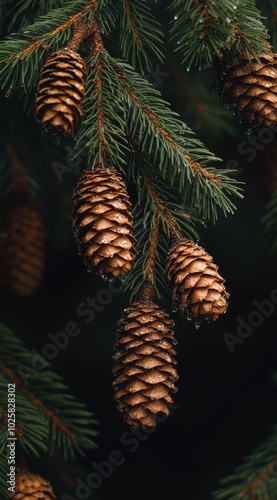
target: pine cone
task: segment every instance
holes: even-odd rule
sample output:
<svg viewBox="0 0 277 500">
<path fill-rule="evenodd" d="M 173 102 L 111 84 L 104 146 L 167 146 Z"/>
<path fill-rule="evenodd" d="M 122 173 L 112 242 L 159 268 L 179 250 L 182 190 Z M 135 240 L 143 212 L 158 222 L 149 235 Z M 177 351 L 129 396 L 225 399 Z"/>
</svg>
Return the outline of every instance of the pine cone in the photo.
<svg viewBox="0 0 277 500">
<path fill-rule="evenodd" d="M 111 279 L 122 276 L 130 270 L 133 264 L 136 253 L 134 246 L 136 240 L 132 233 L 133 232 L 132 215 L 130 211 L 131 203 L 124 183 L 118 172 L 113 169 L 107 169 L 99 166 L 85 170 L 73 194 L 72 201 L 73 228 L 80 247 L 79 251 L 84 257 L 84 262 L 90 270 L 94 269 L 100 276 L 105 276 Z"/>
<path fill-rule="evenodd" d="M 86 70 L 85 63 L 82 58 L 78 53 L 70 49 L 65 48 L 53 53 L 46 61 L 42 70 L 36 94 L 35 103 L 35 118 L 40 124 L 43 131 L 52 135 L 59 135 L 68 136 L 77 125 L 82 113 L 82 101 L 84 97 L 85 90 Z"/>
<path fill-rule="evenodd" d="M 38 499 L 49 500 L 57 500 L 57 498 L 53 491 L 51 484 L 46 480 L 41 477 L 41 476 L 27 472 L 21 472 L 16 475 L 16 481 L 15 492 L 10 499 L 15 500 L 34 500 Z"/>
<path fill-rule="evenodd" d="M 173 403 L 172 394 L 178 391 L 174 383 L 179 379 L 175 367 L 177 363 L 174 357 L 176 352 L 172 346 L 177 343 L 174 339 L 172 328 L 175 324 L 169 318 L 167 313 L 157 305 L 154 301 L 151 285 L 146 287 L 139 300 L 132 303 L 124 312 L 122 317 L 119 321 L 115 345 L 115 354 L 113 358 L 115 362 L 113 373 L 115 377 L 113 384 L 118 410 L 122 412 L 124 422 L 135 428 L 140 427 L 154 427 L 160 414 L 169 415 L 169 405 Z"/>
<path fill-rule="evenodd" d="M 186 309 L 188 316 L 196 319 L 196 325 L 205 321 L 209 322 L 218 319 L 219 315 L 225 313 L 228 306 L 227 300 L 229 296 L 224 287 L 225 280 L 218 273 L 218 267 L 213 263 L 213 259 L 203 248 L 189 240 L 184 238 L 173 242 L 168 255 L 166 266 L 167 277 L 174 303 L 183 315 Z"/>
<path fill-rule="evenodd" d="M 235 113 L 240 120 L 257 127 L 269 127 L 277 122 L 277 56 L 273 53 L 270 54 L 260 54 L 260 64 L 251 55 L 250 60 L 245 56 L 242 55 L 238 60 L 233 61 L 225 59 L 218 63 L 216 68 L 218 85 L 222 98 L 224 104 L 232 106 Z"/>
<path fill-rule="evenodd" d="M 26 297 L 32 296 L 39 287 L 41 283 L 43 276 L 45 264 L 45 228 L 39 212 L 35 209 L 23 204 L 16 204 L 9 209 L 2 219 L 1 227 L 0 252 L 0 283 L 3 287 L 8 289 L 17 296 Z"/>
</svg>

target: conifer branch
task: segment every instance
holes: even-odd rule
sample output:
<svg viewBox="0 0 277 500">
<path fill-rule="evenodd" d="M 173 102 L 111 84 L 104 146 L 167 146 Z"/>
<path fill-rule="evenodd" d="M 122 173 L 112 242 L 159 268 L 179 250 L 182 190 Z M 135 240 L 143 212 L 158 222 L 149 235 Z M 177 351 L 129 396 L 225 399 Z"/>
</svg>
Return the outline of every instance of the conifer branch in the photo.
<svg viewBox="0 0 277 500">
<path fill-rule="evenodd" d="M 220 481 L 221 488 L 213 492 L 212 497 L 215 500 L 256 500 L 260 498 L 274 498 L 277 490 L 276 469 L 277 471 L 277 457 L 276 453 L 277 447 L 277 428 L 275 425 L 271 431 L 271 435 L 259 446 L 244 458 L 242 465 L 236 468 L 233 473 Z"/>
<path fill-rule="evenodd" d="M 153 63 L 153 55 L 158 61 L 162 61 L 164 57 L 163 36 L 160 25 L 155 18 L 145 0 L 122 0 L 119 12 L 120 31 L 119 44 L 125 59 L 135 68 L 137 68 L 142 72 L 150 68 Z"/>
<path fill-rule="evenodd" d="M 44 444 L 50 456 L 57 447 L 62 449 L 65 458 L 69 455 L 74 456 L 74 450 L 84 455 L 84 449 L 96 447 L 92 437 L 96 435 L 96 431 L 90 427 L 97 423 L 93 418 L 92 413 L 88 411 L 82 403 L 77 402 L 73 396 L 68 393 L 68 389 L 59 376 L 52 372 L 48 363 L 37 355 L 38 361 L 44 365 L 40 371 L 33 370 L 32 365 L 34 355 L 26 349 L 10 330 L 1 324 L 1 345 L 0 352 L 1 358 L 0 371 L 6 379 L 13 381 L 16 385 L 18 404 L 17 413 L 27 405 L 30 412 L 37 412 L 32 422 L 36 421 L 33 431 L 29 429 L 22 437 L 27 440 L 23 444 L 25 449 L 33 454 L 39 455 L 37 450 Z M 43 441 L 37 437 L 42 431 L 44 436 Z"/>
<path fill-rule="evenodd" d="M 124 4 L 126 11 L 128 22 L 129 25 L 131 29 L 133 37 L 134 37 L 137 43 L 140 47 L 143 47 L 143 44 L 142 39 L 141 39 L 137 28 L 136 21 L 134 14 L 133 14 L 131 9 L 130 0 L 124 0 Z"/>
<path fill-rule="evenodd" d="M 152 201 L 156 208 L 156 212 L 158 215 L 164 222 L 168 227 L 169 234 L 173 233 L 172 232 L 178 236 L 182 237 L 181 231 L 176 220 L 172 216 L 166 206 L 163 202 L 160 197 L 157 193 L 151 181 L 150 175 L 146 169 L 141 168 L 144 178 L 145 182 L 145 186 L 151 195 Z"/>
<path fill-rule="evenodd" d="M 201 2 L 173 0 L 169 9 L 175 13 L 170 32 L 174 42 L 179 41 L 176 50 L 181 51 L 183 58 L 182 62 L 187 64 L 189 69 L 193 64 L 201 70 L 202 63 L 212 66 L 214 58 L 221 58 L 226 51 L 234 58 L 239 53 L 243 52 L 248 56 L 253 55 L 258 61 L 260 53 L 270 53 L 271 49 L 267 39 L 267 30 L 262 21 L 261 15 L 254 0 L 248 0 L 243 2 L 239 0 L 234 1 L 228 0 L 224 2 L 206 0 Z"/>
<path fill-rule="evenodd" d="M 49 33 L 43 38 L 38 39 L 33 42 L 27 47 L 12 57 L 12 61 L 16 58 L 23 58 L 27 56 L 30 52 L 35 50 L 39 47 L 45 44 L 45 40 L 49 41 L 52 38 L 64 31 L 72 25 L 77 25 L 78 22 L 87 11 L 95 11 L 96 7 L 100 0 L 90 0 L 90 2 L 79 12 L 73 15 L 66 21 L 62 24 Z"/>
<path fill-rule="evenodd" d="M 86 21 L 88 24 L 100 6 L 102 6 L 104 19 L 106 10 L 103 7 L 104 0 L 91 0 L 89 3 L 84 0 L 77 0 L 74 3 L 67 1 L 63 7 L 51 10 L 44 16 L 36 20 L 33 24 L 26 27 L 22 31 L 17 34 L 17 39 L 13 36 L 7 36 L 4 40 L 0 42 L 0 76 L 2 89 L 15 88 L 19 89 L 23 86 L 25 93 L 30 93 L 37 83 L 40 71 L 44 58 L 51 51 L 57 50 L 64 46 L 70 39 L 74 27 L 81 20 Z M 101 29 L 105 30 L 109 22 L 105 18 L 101 24 Z M 113 24 L 113 15 L 109 11 L 109 21 Z"/>
<path fill-rule="evenodd" d="M 188 207 L 182 206 L 179 201 L 181 196 L 169 186 L 165 186 L 160 177 L 160 173 L 154 169 L 151 159 L 139 150 L 137 143 L 132 143 L 133 153 L 130 158 L 127 167 L 137 188 L 138 198 L 134 206 L 135 228 L 135 235 L 137 239 L 138 256 L 132 269 L 124 282 L 124 291 L 128 292 L 129 300 L 135 300 L 140 294 L 142 283 L 146 279 L 150 280 L 155 288 L 157 297 L 165 299 L 169 294 L 164 271 L 166 258 L 170 243 L 170 238 L 173 233 L 178 238 L 185 236 L 199 239 L 199 235 L 193 226 L 199 221 L 196 214 Z"/>
<path fill-rule="evenodd" d="M 69 429 L 67 425 L 62 422 L 61 419 L 45 406 L 43 402 L 33 394 L 24 386 L 19 378 L 14 374 L 12 370 L 7 367 L 4 363 L 0 362 L 0 371 L 8 380 L 16 385 L 17 390 L 21 391 L 25 395 L 26 395 L 30 402 L 49 418 L 52 423 L 61 433 L 66 435 L 67 439 L 71 441 L 74 446 L 78 445 L 77 440 L 73 432 Z"/>
<path fill-rule="evenodd" d="M 157 255 L 158 244 L 160 227 L 159 228 L 160 220 L 160 215 L 158 211 L 156 211 L 153 218 L 153 223 L 151 232 L 150 237 L 150 246 L 149 253 L 144 265 L 143 269 L 143 273 L 146 279 L 153 282 L 154 278 L 155 266 Z"/>
</svg>

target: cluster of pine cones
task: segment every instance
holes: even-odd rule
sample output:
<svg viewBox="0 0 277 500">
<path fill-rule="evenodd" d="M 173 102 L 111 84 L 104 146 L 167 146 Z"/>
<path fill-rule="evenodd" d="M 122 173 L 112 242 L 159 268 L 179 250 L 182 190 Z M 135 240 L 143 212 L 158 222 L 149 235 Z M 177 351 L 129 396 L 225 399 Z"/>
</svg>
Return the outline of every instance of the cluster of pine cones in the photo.
<svg viewBox="0 0 277 500">
<path fill-rule="evenodd" d="M 153 285 L 147 281 L 142 284 L 140 297 L 124 311 L 118 326 L 115 348 L 114 385 L 115 397 L 125 422 L 132 426 L 154 426 L 159 413 L 168 413 L 178 377 L 176 370 L 173 324 L 168 315 L 157 303 Z M 120 172 L 112 166 L 96 166 L 85 169 L 72 196 L 73 230 L 79 246 L 79 251 L 88 270 L 108 279 L 120 279 L 132 269 L 138 252 L 136 246 L 131 203 L 125 183 Z M 173 307 L 199 324 L 216 320 L 227 309 L 229 296 L 225 288 L 225 283 L 211 257 L 202 247 L 190 240 L 181 237 L 172 239 L 168 254 L 165 270 Z M 42 69 L 36 93 L 34 114 L 43 131 L 49 134 L 67 136 L 77 127 L 82 114 L 82 103 L 85 95 L 86 77 L 86 63 L 72 45 L 56 51 L 48 57 Z M 261 55 L 259 62 L 243 55 L 236 61 L 222 59 L 217 65 L 217 80 L 225 103 L 233 106 L 238 116 L 257 126 L 270 127 L 276 120 L 277 85 L 275 85 L 277 73 L 276 58 L 274 53 Z M 16 235 L 27 221 L 31 227 L 25 231 L 37 243 L 43 239 L 42 232 L 39 238 L 35 235 L 43 231 L 33 212 L 28 215 L 22 210 L 17 212 L 23 220 L 17 226 Z M 33 287 L 42 270 L 37 267 L 37 274 L 33 273 Z M 37 253 L 43 251 L 43 246 L 33 245 Z"/>
<path fill-rule="evenodd" d="M 142 426 L 151 427 L 155 425 L 158 413 L 168 414 L 177 379 L 173 325 L 166 312 L 156 303 L 154 289 L 151 283 L 146 282 L 142 284 L 140 297 L 125 310 L 119 323 L 115 345 L 114 388 L 118 409 L 122 412 L 124 421 L 134 427 Z M 95 165 L 94 167 L 85 169 L 72 195 L 72 211 L 73 229 L 84 263 L 89 271 L 93 271 L 101 277 L 111 280 L 123 278 L 133 267 L 137 253 L 131 203 L 126 185 L 120 172 L 112 166 Z M 177 307 L 182 315 L 186 313 L 198 323 L 213 321 L 226 311 L 228 295 L 225 289 L 223 278 L 219 275 L 217 267 L 204 249 L 186 238 L 172 241 L 168 256 L 166 268 L 168 283 L 173 299 L 174 307 Z M 68 136 L 77 125 L 82 114 L 82 101 L 85 95 L 86 69 L 85 63 L 79 54 L 70 48 L 64 48 L 51 55 L 47 60 L 42 70 L 35 101 L 35 116 L 43 131 L 55 135 Z"/>
<path fill-rule="evenodd" d="M 173 393 L 177 390 L 175 384 L 178 378 L 175 358 L 173 324 L 168 315 L 156 302 L 154 288 L 151 282 L 147 281 L 142 284 L 140 297 L 125 310 L 119 323 L 115 345 L 114 388 L 119 410 L 123 412 L 123 420 L 133 427 L 143 426 L 150 427 L 155 425 L 157 416 L 162 413 L 168 415 Z M 84 171 L 72 196 L 72 214 L 74 231 L 85 265 L 100 276 L 110 279 L 120 278 L 131 270 L 137 254 L 130 199 L 126 187 L 120 173 L 112 167 L 95 166 Z M 172 240 L 167 259 L 166 268 L 168 283 L 174 303 L 182 315 L 187 313 L 198 323 L 214 321 L 226 311 L 228 295 L 225 289 L 224 280 L 219 274 L 211 256 L 200 246 L 185 238 Z"/>
<path fill-rule="evenodd" d="M 114 385 L 115 397 L 125 422 L 132 426 L 154 426 L 159 413 L 168 414 L 177 379 L 173 325 L 166 312 L 157 304 L 153 285 L 147 281 L 142 284 L 140 297 L 125 310 L 118 326 L 115 348 Z M 131 202 L 122 175 L 112 166 L 96 166 L 85 169 L 72 196 L 73 230 L 79 245 L 79 250 L 88 269 L 107 279 L 120 279 L 133 268 L 137 253 Z M 168 254 L 165 270 L 173 305 L 182 315 L 186 314 L 198 324 L 215 320 L 227 310 L 229 295 L 226 291 L 224 279 L 220 276 L 211 256 L 199 245 L 190 240 L 181 237 L 172 239 Z M 85 96 L 86 76 L 86 64 L 78 52 L 70 47 L 65 47 L 49 56 L 43 67 L 37 89 L 34 114 L 43 131 L 52 135 L 68 136 L 78 124 L 82 114 L 82 102 Z M 277 96 L 275 54 L 263 54 L 259 63 L 243 56 L 239 61 L 222 61 L 217 65 L 218 79 L 225 103 L 235 105 L 237 114 L 260 126 L 270 126 L 274 121 Z M 29 221 L 33 221 L 30 213 Z"/>
</svg>

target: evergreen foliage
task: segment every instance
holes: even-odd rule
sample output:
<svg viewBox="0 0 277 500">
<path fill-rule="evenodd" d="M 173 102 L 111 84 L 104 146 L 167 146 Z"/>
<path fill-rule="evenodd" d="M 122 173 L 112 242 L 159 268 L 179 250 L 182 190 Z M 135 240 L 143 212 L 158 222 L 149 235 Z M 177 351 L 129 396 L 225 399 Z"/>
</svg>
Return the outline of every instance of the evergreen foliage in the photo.
<svg viewBox="0 0 277 500">
<path fill-rule="evenodd" d="M 164 62 L 166 57 L 164 30 L 156 18 L 149 1 L 129 0 L 51 0 L 47 1 L 21 0 L 15 5 L 7 0 L 0 3 L 0 88 L 14 107 L 21 102 L 25 114 L 18 119 L 20 124 L 26 119 L 43 152 L 39 169 L 34 165 L 31 153 L 25 152 L 24 160 L 31 198 L 41 197 L 42 209 L 51 241 L 61 240 L 58 245 L 67 244 L 70 238 L 61 237 L 56 214 L 65 220 L 73 188 L 83 170 L 96 164 L 116 166 L 122 173 L 132 196 L 138 254 L 134 267 L 124 281 L 124 290 L 130 302 L 137 299 L 144 281 L 149 280 L 154 284 L 158 298 L 164 301 L 168 293 L 164 270 L 166 258 L 172 235 L 199 241 L 208 221 L 215 224 L 220 216 L 226 217 L 236 211 L 236 199 L 243 197 L 243 187 L 236 177 L 236 171 L 221 167 L 222 160 L 213 153 L 173 109 L 145 74 L 156 64 Z M 66 384 L 48 364 L 39 372 L 32 368 L 33 355 L 8 327 L 0 325 L 0 469 L 7 471 L 5 452 L 7 426 L 5 410 L 7 383 L 17 381 L 17 429 L 18 445 L 29 457 L 39 457 L 42 451 L 50 455 L 58 448 L 66 459 L 95 448 L 96 422 L 93 414 L 72 396 Z M 260 53 L 271 51 L 270 39 L 276 45 L 276 23 L 266 23 L 266 15 L 277 6 L 275 0 L 264 2 L 249 0 L 206 0 L 202 2 L 173 0 L 168 7 L 170 41 L 181 56 L 181 64 L 195 72 L 204 67 L 211 79 L 215 60 L 226 55 L 234 59 L 242 52 L 258 59 Z M 55 137 L 39 136 L 32 116 L 35 94 L 43 65 L 49 55 L 65 47 L 74 39 L 76 22 L 90 26 L 90 31 L 77 48 L 87 65 L 87 78 L 82 120 L 70 138 L 63 141 Z M 222 483 L 223 489 L 215 493 L 214 500 L 242 498 L 238 494 L 245 490 L 245 499 L 252 498 L 246 488 L 250 478 L 260 475 L 261 468 L 267 468 L 276 455 L 276 428 L 273 437 L 247 458 L 244 465 Z M 205 120 L 234 133 L 233 119 L 207 89 L 201 82 L 194 89 L 196 99 L 204 100 L 207 105 Z M 14 176 L 12 158 L 8 150 L 9 134 L 7 130 L 0 143 L 1 207 L 11 203 Z M 276 214 L 277 198 L 275 190 L 262 221 L 265 239 L 276 250 Z M 0 480 L 1 498 L 7 499 L 5 475 Z M 267 489 L 272 496 L 276 494 L 276 481 L 271 477 Z M 61 208 L 59 197 L 66 201 L 66 208 Z M 66 231 L 71 227 L 67 220 Z M 77 168 L 70 167 L 76 161 Z"/>
</svg>

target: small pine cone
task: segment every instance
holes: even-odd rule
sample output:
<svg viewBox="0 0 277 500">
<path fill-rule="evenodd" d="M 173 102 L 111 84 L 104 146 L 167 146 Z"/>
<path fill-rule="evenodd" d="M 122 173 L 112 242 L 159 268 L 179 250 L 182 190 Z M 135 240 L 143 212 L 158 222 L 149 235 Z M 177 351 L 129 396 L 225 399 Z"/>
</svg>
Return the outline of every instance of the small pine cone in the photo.
<svg viewBox="0 0 277 500">
<path fill-rule="evenodd" d="M 58 135 L 69 136 L 78 123 L 82 113 L 82 103 L 85 93 L 86 69 L 85 63 L 80 55 L 72 49 L 65 48 L 53 53 L 46 61 L 42 70 L 36 93 L 34 114 L 43 131 L 51 135 Z"/>
<path fill-rule="evenodd" d="M 58 500 L 54 492 L 50 483 L 37 474 L 33 474 L 28 472 L 20 472 L 16 474 L 16 481 L 15 492 L 10 499 L 15 500 L 34 500 L 38 499 L 49 500 Z"/>
<path fill-rule="evenodd" d="M 170 414 L 169 405 L 173 403 L 172 394 L 178 392 L 175 383 L 179 379 L 175 367 L 177 363 L 174 357 L 176 352 L 172 346 L 177 343 L 174 339 L 172 328 L 174 324 L 169 318 L 167 313 L 154 302 L 151 286 L 145 289 L 139 300 L 132 303 L 124 312 L 122 317 L 119 321 L 115 345 L 115 349 L 113 373 L 115 377 L 113 384 L 115 399 L 118 403 L 117 409 L 123 413 L 123 421 L 132 427 L 154 427 L 159 415 L 166 415 Z"/>
<path fill-rule="evenodd" d="M 24 204 L 16 204 L 9 209 L 3 217 L 0 230 L 1 235 L 0 244 L 0 285 L 9 290 L 14 294 L 21 297 L 31 297 L 40 286 L 43 277 L 45 265 L 45 228 L 39 212 L 35 209 Z"/>
<path fill-rule="evenodd" d="M 224 285 L 225 281 L 218 273 L 218 267 L 214 264 L 211 256 L 200 246 L 185 238 L 173 242 L 168 255 L 166 266 L 166 270 L 169 287 L 171 291 L 174 303 L 183 316 L 185 309 L 189 317 L 194 318 L 197 325 L 205 321 L 209 322 L 218 319 L 219 315 L 225 313 L 227 309 L 229 295 L 226 291 Z"/>
<path fill-rule="evenodd" d="M 234 112 L 240 120 L 249 124 L 256 128 L 265 127 L 269 127 L 277 123 L 277 55 L 273 53 L 269 54 L 260 54 L 260 63 L 256 61 L 252 55 L 249 60 L 246 56 L 242 55 L 240 59 L 234 61 L 223 59 L 216 66 L 217 80 L 223 103 L 232 107 Z"/>
<path fill-rule="evenodd" d="M 90 168 L 84 171 L 72 197 L 73 229 L 79 245 L 79 253 L 84 256 L 84 262 L 88 267 L 88 271 L 93 270 L 100 276 L 112 279 L 120 277 L 128 272 L 132 266 L 137 252 L 134 246 L 136 240 L 133 234 L 133 218 L 130 210 L 131 204 L 126 186 L 118 172 L 114 169 L 97 166 L 93 169 Z"/>
</svg>

